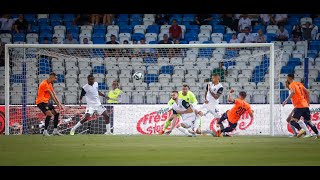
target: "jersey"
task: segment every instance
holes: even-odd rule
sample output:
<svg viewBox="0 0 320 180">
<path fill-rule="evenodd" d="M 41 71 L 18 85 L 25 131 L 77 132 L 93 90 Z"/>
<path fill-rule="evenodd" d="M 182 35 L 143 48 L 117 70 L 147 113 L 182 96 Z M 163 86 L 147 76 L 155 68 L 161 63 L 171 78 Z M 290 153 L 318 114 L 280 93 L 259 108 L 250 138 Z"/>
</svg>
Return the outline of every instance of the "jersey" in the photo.
<svg viewBox="0 0 320 180">
<path fill-rule="evenodd" d="M 206 89 L 208 91 L 206 96 L 206 100 L 207 100 L 210 102 L 208 103 L 219 104 L 219 99 L 215 99 L 211 94 L 209 91 L 209 87 L 211 89 L 211 93 L 212 92 L 215 94 L 222 94 L 223 90 L 223 87 L 221 83 L 219 83 L 216 85 L 215 85 L 211 82 L 209 82 Z"/>
<path fill-rule="evenodd" d="M 306 96 L 303 90 L 304 87 L 303 84 L 295 81 L 291 83 L 290 82 L 289 88 L 291 92 L 294 92 L 294 95 L 292 97 L 292 102 L 294 106 L 294 108 L 304 108 L 309 107 L 309 105 L 307 101 L 305 96 Z"/>
<path fill-rule="evenodd" d="M 112 100 L 114 99 L 118 99 L 120 95 L 122 92 L 119 88 L 114 89 L 116 90 L 112 90 L 108 92 L 108 97 L 112 99 L 110 99 L 109 98 L 108 103 L 119 103 L 119 101 L 117 100 Z"/>
<path fill-rule="evenodd" d="M 252 111 L 250 105 L 246 101 L 238 99 L 235 99 L 234 102 L 235 105 L 227 112 L 229 122 L 233 123 L 237 123 L 239 120 L 242 114 L 243 114 L 247 111 L 250 113 L 248 114 L 252 114 Z"/>
<path fill-rule="evenodd" d="M 51 97 L 50 98 L 50 93 L 47 91 L 51 90 L 54 94 L 54 90 L 52 84 L 53 83 L 48 83 L 48 81 L 47 80 L 43 80 L 40 84 L 38 90 L 38 92 L 36 100 L 36 104 L 44 103 L 48 103 Z"/>
<path fill-rule="evenodd" d="M 100 99 L 99 97 L 98 84 L 99 83 L 95 82 L 94 83 L 92 86 L 88 84 L 84 85 L 82 88 L 81 97 L 86 96 L 86 101 L 88 106 L 94 106 L 101 105 Z"/>
<path fill-rule="evenodd" d="M 193 105 L 194 106 L 195 106 L 199 103 L 198 102 L 194 94 L 190 91 L 189 90 L 187 94 L 185 97 L 182 93 L 182 91 L 179 91 L 178 94 L 178 98 L 184 100 L 189 103 Z M 168 106 L 172 106 L 173 105 L 175 101 L 171 98 L 169 102 L 168 101 Z"/>
<path fill-rule="evenodd" d="M 192 107 L 188 102 L 182 99 L 179 99 L 177 104 L 176 101 L 174 101 L 172 106 L 173 112 L 173 114 L 178 114 L 177 111 L 184 111 L 188 109 L 190 107 Z M 196 114 L 195 116 L 194 110 L 193 112 L 185 114 L 181 114 L 180 116 L 181 116 L 183 121 L 184 121 L 193 120 L 191 121 L 195 120 Z"/>
</svg>

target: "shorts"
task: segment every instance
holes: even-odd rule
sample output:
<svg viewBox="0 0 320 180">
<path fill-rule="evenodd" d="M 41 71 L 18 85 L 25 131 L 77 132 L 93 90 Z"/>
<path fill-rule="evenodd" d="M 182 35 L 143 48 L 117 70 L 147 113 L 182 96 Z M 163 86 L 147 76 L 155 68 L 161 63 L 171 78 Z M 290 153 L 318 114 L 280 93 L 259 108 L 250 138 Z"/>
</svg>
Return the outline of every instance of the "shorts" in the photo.
<svg viewBox="0 0 320 180">
<path fill-rule="evenodd" d="M 193 113 L 191 114 L 190 112 L 190 115 L 183 114 L 185 115 L 182 116 L 182 120 L 181 124 L 183 124 L 187 127 L 185 128 L 193 128 L 194 126 L 194 125 L 196 118 L 195 114 Z"/>
<path fill-rule="evenodd" d="M 293 114 L 293 116 L 292 117 L 299 120 L 302 116 L 304 119 L 304 120 L 308 120 L 306 121 L 310 120 L 310 109 L 308 108 L 295 108 Z"/>
<path fill-rule="evenodd" d="M 90 105 L 90 106 L 88 105 L 85 111 L 86 114 L 90 114 L 91 117 L 95 112 L 97 115 L 101 115 L 105 110 L 106 112 L 106 108 L 102 105 Z"/>
<path fill-rule="evenodd" d="M 201 111 L 205 114 L 210 113 L 216 118 L 220 118 L 221 116 L 219 109 L 218 109 L 216 104 L 210 104 L 212 103 L 205 104 L 205 102 L 202 106 Z"/>
<path fill-rule="evenodd" d="M 46 103 L 42 102 L 42 103 L 37 104 L 37 106 L 45 115 L 46 111 L 51 110 L 55 110 L 55 109 L 52 103 Z"/>
<path fill-rule="evenodd" d="M 229 124 L 229 126 L 235 128 L 237 126 L 237 122 L 230 122 L 228 119 L 228 114 L 227 116 L 228 112 L 227 110 L 225 113 L 223 113 L 218 123 L 222 123 L 222 121 L 227 120 Z"/>
</svg>

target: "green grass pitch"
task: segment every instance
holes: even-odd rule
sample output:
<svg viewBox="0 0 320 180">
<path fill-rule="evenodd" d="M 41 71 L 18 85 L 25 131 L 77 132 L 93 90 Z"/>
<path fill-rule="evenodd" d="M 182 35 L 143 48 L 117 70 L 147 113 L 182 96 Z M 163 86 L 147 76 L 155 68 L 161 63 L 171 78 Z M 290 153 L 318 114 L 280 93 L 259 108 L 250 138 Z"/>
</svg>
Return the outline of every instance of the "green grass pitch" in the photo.
<svg viewBox="0 0 320 180">
<path fill-rule="evenodd" d="M 178 136 L 165 136 L 149 135 L 125 136 L 85 135 L 44 137 L 40 135 L 23 135 L 21 136 L 0 136 L 0 165 L 47 165 L 51 166 L 60 165 L 73 165 L 77 166 L 92 165 L 106 165 L 117 166 L 126 165 L 130 166 L 137 165 L 177 165 L 181 166 L 192 165 L 208 165 L 212 166 L 217 165 L 221 166 L 228 165 L 287 165 L 291 166 L 306 165 L 320 165 L 320 140 L 312 138 L 302 139 L 283 137 L 253 136 L 240 136 L 219 138 L 208 136 L 199 136 L 194 138 Z"/>
</svg>

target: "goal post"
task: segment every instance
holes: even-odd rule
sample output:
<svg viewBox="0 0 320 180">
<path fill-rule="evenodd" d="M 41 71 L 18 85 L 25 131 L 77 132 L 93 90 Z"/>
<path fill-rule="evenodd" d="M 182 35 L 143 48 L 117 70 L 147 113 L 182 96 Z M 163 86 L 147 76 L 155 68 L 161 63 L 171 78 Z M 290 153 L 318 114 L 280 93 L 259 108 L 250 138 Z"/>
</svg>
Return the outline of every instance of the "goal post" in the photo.
<svg viewBox="0 0 320 180">
<path fill-rule="evenodd" d="M 123 44 L 113 45 L 91 44 L 87 45 L 81 44 L 5 44 L 5 51 L 5 127 L 5 135 L 14 134 L 17 122 L 21 132 L 27 134 L 31 127 L 34 128 L 35 124 L 30 124 L 29 120 L 34 120 L 39 113 L 29 112 L 36 109 L 35 102 L 35 96 L 39 84 L 51 71 L 57 71 L 62 75 L 58 77 L 60 83 L 59 88 L 62 95 L 58 93 L 62 103 L 70 107 L 70 112 L 73 112 L 73 106 L 79 106 L 74 101 L 73 96 L 78 99 L 81 88 L 85 82 L 85 76 L 89 73 L 96 73 L 96 78 L 101 85 L 102 91 L 107 94 L 112 86 L 111 80 L 120 80 L 120 88 L 124 93 L 120 104 L 110 104 L 104 99 L 103 104 L 107 106 L 112 106 L 112 111 L 116 108 L 127 105 L 148 106 L 160 104 L 164 106 L 170 98 L 168 94 L 173 90 L 181 90 L 181 84 L 186 83 L 190 85 L 201 105 L 203 103 L 204 85 L 210 79 L 214 69 L 219 69 L 219 63 L 223 61 L 223 68 L 227 72 L 222 82 L 226 87 L 220 101 L 221 105 L 226 105 L 226 99 L 227 91 L 231 88 L 235 88 L 237 94 L 241 89 L 249 93 L 248 99 L 252 105 L 261 105 L 268 108 L 268 113 L 258 115 L 265 118 L 264 131 L 252 130 L 253 134 L 278 135 L 284 135 L 283 127 L 276 124 L 284 124 L 281 114 L 280 97 L 280 63 L 283 51 L 275 48 L 274 43 L 219 43 L 217 44 Z M 142 71 L 145 77 L 140 81 L 132 80 L 132 74 L 137 71 Z M 93 128 L 100 128 L 100 125 L 92 125 Z M 72 117 L 66 116 L 61 118 L 67 119 Z M 87 61 L 87 65 L 79 65 Z M 125 68 L 127 62 L 130 69 Z M 104 131 L 100 130 L 95 132 L 101 133 Z M 155 94 L 155 98 L 150 97 Z M 259 100 L 255 99 L 260 96 Z M 114 74 L 108 72 L 116 72 Z"/>
</svg>

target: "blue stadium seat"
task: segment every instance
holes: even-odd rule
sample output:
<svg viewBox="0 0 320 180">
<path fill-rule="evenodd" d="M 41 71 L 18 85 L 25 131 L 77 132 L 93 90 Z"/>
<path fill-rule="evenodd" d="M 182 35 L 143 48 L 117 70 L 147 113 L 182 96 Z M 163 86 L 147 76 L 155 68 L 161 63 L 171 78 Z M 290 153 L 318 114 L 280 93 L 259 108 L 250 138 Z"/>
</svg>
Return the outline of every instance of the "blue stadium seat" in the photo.
<svg viewBox="0 0 320 180">
<path fill-rule="evenodd" d="M 105 56 L 105 54 L 104 49 L 92 49 L 92 54 L 90 55 L 94 58 L 104 58 Z M 98 44 L 103 44 L 101 43 L 95 43 Z"/>
<path fill-rule="evenodd" d="M 57 74 L 57 78 L 56 83 L 64 83 L 65 79 L 65 78 L 64 74 Z"/>
<path fill-rule="evenodd" d="M 117 19 L 122 20 L 128 20 L 129 19 L 129 15 L 127 14 L 118 14 L 117 17 Z"/>
<path fill-rule="evenodd" d="M 148 32 L 146 33 L 154 33 L 159 34 L 160 30 L 159 31 L 159 26 L 157 25 L 150 25 L 148 26 L 146 31 Z"/>
<path fill-rule="evenodd" d="M 267 42 L 270 43 L 272 41 L 276 41 L 276 34 L 274 33 L 266 33 L 267 38 Z"/>
<path fill-rule="evenodd" d="M 211 14 L 211 15 L 214 19 L 218 19 L 222 16 L 219 14 Z"/>
<path fill-rule="evenodd" d="M 140 14 L 131 14 L 130 17 L 130 19 L 133 19 L 142 20 L 142 15 Z"/>
<path fill-rule="evenodd" d="M 172 75 L 173 73 L 174 66 L 169 65 L 167 66 L 162 66 L 160 70 L 160 74 L 168 74 Z"/>
<path fill-rule="evenodd" d="M 203 58 L 210 58 L 211 57 L 213 52 L 213 48 L 200 48 L 198 53 L 198 57 Z"/>
<path fill-rule="evenodd" d="M 280 99 L 281 103 L 286 100 L 286 99 L 289 95 L 289 91 L 287 90 L 283 90 L 281 91 L 280 92 Z M 292 103 L 290 102 L 292 101 L 288 102 L 288 104 Z"/>
<path fill-rule="evenodd" d="M 316 82 L 320 82 L 320 75 L 319 75 L 316 80 Z"/>
<path fill-rule="evenodd" d="M 169 17 L 174 18 L 182 18 L 182 14 L 170 14 Z"/>
<path fill-rule="evenodd" d="M 41 28 L 41 26 L 46 26 L 50 25 L 49 20 L 48 18 L 40 18 L 42 19 L 38 19 L 38 24 Z"/>
<path fill-rule="evenodd" d="M 106 44 L 105 37 L 105 35 L 103 34 L 93 34 L 92 37 L 93 44 Z"/>
<path fill-rule="evenodd" d="M 219 25 L 220 22 L 221 24 L 221 19 L 212 19 L 214 20 L 207 22 L 211 25 L 214 26 Z"/>
<path fill-rule="evenodd" d="M 50 33 L 40 33 L 39 40 L 41 42 L 43 42 L 44 38 L 51 39 L 52 38 L 52 34 Z"/>
<path fill-rule="evenodd" d="M 316 59 L 318 53 L 317 50 L 308 50 L 307 53 L 307 57 L 311 57 L 315 59 Z"/>
<path fill-rule="evenodd" d="M 23 83 L 24 76 L 21 74 L 14 74 L 10 76 L 10 82 L 13 83 Z"/>
<path fill-rule="evenodd" d="M 130 33 L 130 35 L 133 31 L 133 27 L 130 25 L 123 25 L 119 27 L 119 33 Z"/>
<path fill-rule="evenodd" d="M 141 33 L 136 33 L 132 34 L 132 40 L 140 41 L 140 40 L 145 38 L 145 35 Z"/>
<path fill-rule="evenodd" d="M 158 41 L 150 41 L 149 44 L 158 44 Z"/>
<path fill-rule="evenodd" d="M 224 65 L 227 70 L 229 66 L 233 66 L 237 64 L 236 63 L 235 61 L 227 61 L 222 64 Z"/>
<path fill-rule="evenodd" d="M 24 18 L 30 25 L 37 25 L 37 19 L 35 18 L 35 14 L 26 14 L 25 13 Z"/>
<path fill-rule="evenodd" d="M 300 24 L 300 20 L 301 16 L 300 18 L 298 17 L 291 17 L 287 19 L 287 24 L 294 26 L 295 25 Z"/>
<path fill-rule="evenodd" d="M 104 35 L 106 34 L 106 26 L 104 25 L 97 25 L 93 27 L 93 31 L 95 34 L 100 33 Z"/>
<path fill-rule="evenodd" d="M 181 39 L 180 44 L 188 44 L 188 42 L 183 40 L 182 41 Z"/>
<path fill-rule="evenodd" d="M 73 21 L 64 21 L 64 24 L 66 27 L 71 26 L 73 25 Z"/>
<path fill-rule="evenodd" d="M 78 33 L 79 35 L 79 30 L 78 26 L 69 26 L 65 29 L 67 29 L 67 33 Z"/>
<path fill-rule="evenodd" d="M 66 22 L 71 22 L 75 19 L 75 15 L 73 14 L 64 14 L 63 16 L 63 20 Z"/>
<path fill-rule="evenodd" d="M 50 19 L 53 20 L 63 20 L 62 15 L 60 14 L 50 14 Z"/>
<path fill-rule="evenodd" d="M 264 25 L 255 25 L 254 27 L 253 25 L 252 32 L 253 33 L 258 33 L 258 31 L 260 28 L 263 32 L 264 34 L 266 30 Z"/>
<path fill-rule="evenodd" d="M 225 27 L 222 25 L 214 25 L 213 28 L 213 33 L 220 33 L 224 34 L 225 30 Z"/>
<path fill-rule="evenodd" d="M 288 33 L 290 37 L 293 30 L 293 26 L 289 24 L 285 25 L 284 27 L 288 32 Z"/>
<path fill-rule="evenodd" d="M 106 90 L 107 86 L 105 82 L 98 82 L 98 89 L 101 90 Z"/>
<path fill-rule="evenodd" d="M 136 25 L 142 25 L 143 20 L 142 22 L 142 20 L 132 19 L 130 21 L 130 25 L 134 27 Z"/>
<path fill-rule="evenodd" d="M 44 66 L 42 67 L 41 65 L 39 68 L 39 74 L 50 74 L 52 71 L 50 67 Z"/>
<path fill-rule="evenodd" d="M 289 58 L 289 60 L 287 64 L 287 66 L 296 66 L 301 65 L 301 61 L 300 58 Z"/>
<path fill-rule="evenodd" d="M 93 74 L 106 74 L 106 71 L 105 66 L 94 66 L 93 69 Z"/>
<path fill-rule="evenodd" d="M 310 41 L 309 46 L 309 50 L 317 50 L 318 53 L 320 49 L 320 41 L 318 40 L 313 40 L 315 41 Z"/>
<path fill-rule="evenodd" d="M 283 66 L 281 69 L 281 74 L 288 74 L 293 73 L 294 69 L 293 70 L 293 66 Z"/>
<path fill-rule="evenodd" d="M 175 19 L 179 20 L 178 19 L 181 21 L 182 19 L 183 24 L 185 22 L 189 22 L 189 23 L 194 21 L 194 18 L 192 17 L 187 17 L 189 16 L 185 17 L 181 18 L 183 19 L 179 18 L 172 18 Z"/>
<path fill-rule="evenodd" d="M 196 32 L 198 35 L 199 31 L 199 26 L 197 25 L 187 25 L 186 27 L 186 31 L 187 33 L 192 32 Z"/>
<path fill-rule="evenodd" d="M 232 39 L 232 34 L 231 33 L 227 33 L 223 35 L 223 40 L 227 42 L 231 41 L 229 40 Z"/>
<path fill-rule="evenodd" d="M 226 58 L 229 58 L 236 57 L 238 54 L 237 50 L 233 50 L 227 49 L 225 52 Z"/>
<path fill-rule="evenodd" d="M 147 63 L 157 63 L 157 59 L 155 58 L 150 57 L 146 57 L 145 59 L 144 57 L 144 62 Z"/>
<path fill-rule="evenodd" d="M 183 17 L 189 17 L 194 19 L 195 18 L 195 14 L 184 14 Z"/>
<path fill-rule="evenodd" d="M 191 41 L 196 41 L 197 39 L 197 35 L 199 34 L 195 33 L 186 33 L 184 37 L 184 40 L 188 42 Z"/>
<path fill-rule="evenodd" d="M 64 24 L 63 23 L 62 20 L 51 20 L 51 25 L 54 27 L 60 25 Z"/>
<path fill-rule="evenodd" d="M 39 33 L 39 26 L 32 25 L 31 28 L 32 29 L 28 32 L 35 33 Z"/>
<path fill-rule="evenodd" d="M 13 42 L 22 41 L 24 42 L 25 40 L 25 34 L 23 33 L 17 33 L 13 34 Z"/>
<path fill-rule="evenodd" d="M 151 83 L 158 82 L 158 75 L 156 74 L 146 74 L 144 80 L 147 84 Z"/>
<path fill-rule="evenodd" d="M 202 44 L 214 44 L 214 42 L 212 41 L 206 41 L 202 42 Z"/>
<path fill-rule="evenodd" d="M 46 25 L 48 26 L 40 26 L 40 33 L 45 33 L 52 34 L 53 30 L 52 26 Z"/>
</svg>

